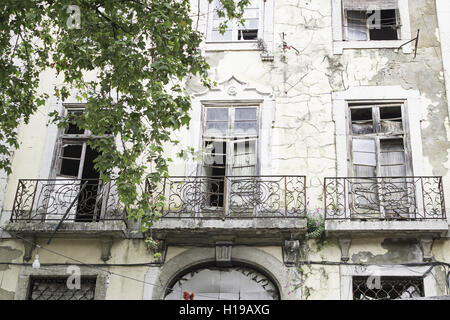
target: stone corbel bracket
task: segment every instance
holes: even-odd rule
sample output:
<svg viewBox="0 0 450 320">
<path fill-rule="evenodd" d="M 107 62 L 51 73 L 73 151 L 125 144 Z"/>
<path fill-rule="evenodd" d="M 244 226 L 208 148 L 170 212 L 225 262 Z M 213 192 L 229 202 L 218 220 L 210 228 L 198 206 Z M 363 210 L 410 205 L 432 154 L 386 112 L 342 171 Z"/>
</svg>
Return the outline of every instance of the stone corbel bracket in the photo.
<svg viewBox="0 0 450 320">
<path fill-rule="evenodd" d="M 341 252 L 341 261 L 346 262 L 349 260 L 349 250 L 351 243 L 351 239 L 349 238 L 339 238 L 338 241 Z"/>
<path fill-rule="evenodd" d="M 111 237 L 103 237 L 99 240 L 101 240 L 101 260 L 105 262 L 109 260 L 111 257 L 111 249 L 113 242 L 113 238 Z"/>
<path fill-rule="evenodd" d="M 431 237 L 422 237 L 424 238 L 420 238 L 420 247 L 422 251 L 423 255 L 423 261 L 426 262 L 430 262 L 432 259 L 432 248 L 434 241 L 435 240 Z"/>
<path fill-rule="evenodd" d="M 283 261 L 286 266 L 294 266 L 300 257 L 301 251 L 300 241 L 298 240 L 285 240 L 283 248 Z"/>
<path fill-rule="evenodd" d="M 26 262 L 30 261 L 32 257 L 32 253 L 36 246 L 36 237 L 27 237 L 23 239 L 24 248 L 24 252 L 23 261 Z"/>
<path fill-rule="evenodd" d="M 232 241 L 217 241 L 215 244 L 215 255 L 216 265 L 222 267 L 227 266 L 231 266 L 232 264 L 232 249 L 233 245 Z"/>
</svg>

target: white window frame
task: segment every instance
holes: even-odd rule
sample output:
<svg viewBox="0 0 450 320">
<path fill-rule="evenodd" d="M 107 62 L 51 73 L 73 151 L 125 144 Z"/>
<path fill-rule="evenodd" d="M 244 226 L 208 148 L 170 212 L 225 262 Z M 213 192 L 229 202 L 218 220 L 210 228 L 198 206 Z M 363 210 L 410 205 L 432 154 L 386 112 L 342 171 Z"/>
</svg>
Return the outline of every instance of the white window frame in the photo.
<svg viewBox="0 0 450 320">
<path fill-rule="evenodd" d="M 353 177 L 355 176 L 353 153 L 352 146 L 353 138 L 360 139 L 369 138 L 375 140 L 376 150 L 376 176 L 383 176 L 380 174 L 381 166 L 380 141 L 384 139 L 400 139 L 400 135 L 402 137 L 405 157 L 405 166 L 406 176 L 411 176 L 412 174 L 411 161 L 409 132 L 408 119 L 406 115 L 405 106 L 403 101 L 380 101 L 376 100 L 366 105 L 358 105 L 358 102 L 352 102 L 353 107 L 347 103 L 348 107 L 347 110 L 348 114 L 347 118 L 348 126 L 348 157 L 350 161 L 348 176 Z M 373 114 L 376 107 L 379 111 L 379 107 L 386 107 L 388 106 L 400 106 L 402 114 L 402 134 L 396 134 L 392 135 L 387 133 L 384 133 L 374 130 L 374 133 L 368 134 L 353 134 L 352 130 L 351 111 L 352 109 L 361 108 L 370 108 Z M 380 125 L 380 122 L 376 123 L 372 118 L 374 125 Z M 378 122 L 381 119 L 377 119 Z"/>
<path fill-rule="evenodd" d="M 56 177 L 60 178 L 75 179 L 81 179 L 84 163 L 87 145 L 87 140 L 92 137 L 91 132 L 87 130 L 82 134 L 65 134 L 64 132 L 65 128 L 62 128 L 59 135 L 57 142 L 56 159 L 55 173 Z M 63 146 L 66 144 L 74 145 L 78 144 L 82 146 L 82 150 L 80 158 L 80 163 L 77 177 L 60 174 L 62 164 L 63 160 L 62 158 L 63 154 Z M 65 116 L 72 112 L 83 112 L 85 107 L 77 106 L 66 106 L 65 111 Z"/>
<path fill-rule="evenodd" d="M 397 49 L 403 44 L 411 40 L 412 36 L 411 35 L 408 0 L 398 0 L 398 10 L 400 17 L 399 17 L 402 25 L 400 31 L 400 40 L 384 40 L 376 41 L 378 40 L 358 41 L 345 41 L 343 26 L 345 20 L 342 0 L 332 0 L 332 16 L 333 38 L 333 54 L 343 54 L 343 49 L 382 49 L 386 48 Z M 411 43 L 410 43 L 402 47 L 403 53 L 412 53 L 413 48 Z"/>
<path fill-rule="evenodd" d="M 192 104 L 190 133 L 187 145 L 197 150 L 202 150 L 203 144 L 203 107 L 209 105 L 237 105 L 241 106 L 248 105 L 258 106 L 259 121 L 258 126 L 258 142 L 257 149 L 260 155 L 256 174 L 261 175 L 271 175 L 273 166 L 271 142 L 273 120 L 275 120 L 275 101 L 272 92 L 263 92 L 254 87 L 250 87 L 247 83 L 239 80 L 233 76 L 226 80 L 218 82 L 215 88 L 194 94 Z M 185 166 L 186 175 L 201 175 L 202 169 L 202 162 L 194 159 L 191 161 L 186 161 Z"/>
<path fill-rule="evenodd" d="M 348 140 L 349 130 L 348 119 L 348 103 L 355 101 L 375 101 L 379 102 L 384 101 L 403 101 L 404 107 L 404 116 L 407 124 L 405 133 L 409 136 L 409 140 L 411 159 L 411 175 L 419 176 L 426 175 L 423 168 L 423 152 L 420 121 L 424 118 L 425 111 L 419 93 L 416 91 L 403 89 L 401 86 L 357 86 L 352 87 L 345 91 L 333 93 L 333 120 L 335 121 L 336 129 L 337 176 L 342 177 L 348 176 L 350 164 L 350 160 L 348 156 L 349 145 Z"/>
<path fill-rule="evenodd" d="M 353 277 L 358 276 L 402 277 L 419 277 L 424 275 L 428 270 L 430 266 L 408 266 L 408 267 L 400 265 L 369 265 L 365 266 L 351 265 L 340 265 L 341 283 L 340 290 L 341 296 L 341 300 L 353 300 Z M 424 297 L 437 296 L 437 283 L 435 278 L 434 269 L 423 278 L 424 286 Z"/>
<path fill-rule="evenodd" d="M 260 121 L 260 108 L 259 104 L 254 104 L 250 103 L 246 104 L 212 104 L 205 103 L 203 106 L 202 119 L 202 148 L 204 148 L 204 141 L 222 141 L 226 142 L 226 150 L 223 150 L 227 160 L 225 167 L 225 176 L 232 176 L 234 160 L 234 144 L 246 141 L 256 141 L 255 148 L 255 170 L 254 175 L 257 175 L 259 171 L 259 161 L 260 157 L 259 152 Z M 223 108 L 228 110 L 228 120 L 227 133 L 230 133 L 233 129 L 233 125 L 235 122 L 235 110 L 242 108 L 256 108 L 256 117 L 257 133 L 254 135 L 238 135 L 210 136 L 206 135 L 206 114 L 208 108 Z M 203 160 L 202 162 L 202 167 L 205 167 Z M 236 138 L 239 140 L 234 140 Z"/>
<path fill-rule="evenodd" d="M 229 21 L 227 25 L 232 24 L 234 34 L 232 35 L 234 40 L 228 41 L 212 40 L 211 37 L 213 21 L 214 1 L 208 4 L 207 14 L 206 35 L 206 46 L 205 51 L 232 51 L 236 50 L 241 51 L 261 51 L 262 49 L 258 47 L 258 40 L 237 40 L 237 35 L 238 21 Z M 265 43 L 269 53 L 273 52 L 273 14 L 274 0 L 260 0 L 259 9 L 259 18 L 258 39 L 262 39 Z"/>
</svg>

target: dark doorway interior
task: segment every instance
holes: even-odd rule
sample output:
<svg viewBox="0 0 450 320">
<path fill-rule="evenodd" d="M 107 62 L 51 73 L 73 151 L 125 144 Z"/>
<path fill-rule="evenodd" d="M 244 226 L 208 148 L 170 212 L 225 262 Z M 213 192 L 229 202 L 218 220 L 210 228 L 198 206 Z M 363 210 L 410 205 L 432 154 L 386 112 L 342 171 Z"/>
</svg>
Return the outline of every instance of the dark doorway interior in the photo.
<svg viewBox="0 0 450 320">
<path fill-rule="evenodd" d="M 86 148 L 86 154 L 82 173 L 81 186 L 86 182 L 88 183 L 80 195 L 78 202 L 75 221 L 82 222 L 99 221 L 101 205 L 101 201 L 98 201 L 101 186 L 99 182 L 100 173 L 94 168 L 94 161 L 100 153 L 88 146 Z"/>
</svg>

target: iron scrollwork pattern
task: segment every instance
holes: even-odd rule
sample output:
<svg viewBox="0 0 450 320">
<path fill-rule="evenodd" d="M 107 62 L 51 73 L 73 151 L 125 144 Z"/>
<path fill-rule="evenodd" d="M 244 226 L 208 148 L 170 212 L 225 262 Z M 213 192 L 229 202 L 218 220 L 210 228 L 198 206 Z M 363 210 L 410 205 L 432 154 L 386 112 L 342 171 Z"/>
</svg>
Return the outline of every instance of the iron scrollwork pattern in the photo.
<svg viewBox="0 0 450 320">
<path fill-rule="evenodd" d="M 419 297 L 424 297 L 424 291 L 423 278 L 407 277 L 381 277 L 378 281 L 380 282 L 376 284 L 376 279 L 371 279 L 370 277 L 358 276 L 353 278 L 353 300 L 388 300 L 407 299 Z"/>
<path fill-rule="evenodd" d="M 89 180 L 77 179 L 58 179 L 44 180 L 20 179 L 18 185 L 16 195 L 13 206 L 11 221 L 59 221 L 67 211 L 66 221 L 84 222 L 88 222 L 108 220 L 125 220 L 125 211 L 119 200 L 118 195 L 117 188 L 114 181 L 106 182 L 96 179 Z"/>
<path fill-rule="evenodd" d="M 237 176 L 209 177 L 199 176 L 197 177 L 176 177 L 164 178 L 161 184 L 149 189 L 150 183 L 147 183 L 147 192 L 151 193 L 156 202 L 162 199 L 164 206 L 159 209 L 164 217 L 170 217 L 187 218 L 191 217 L 212 218 L 276 217 L 298 217 L 304 215 L 306 199 L 305 176 Z"/>
<path fill-rule="evenodd" d="M 95 296 L 96 278 L 80 278 L 80 289 L 69 289 L 67 285 L 67 277 L 59 277 L 55 278 L 51 277 L 49 278 L 35 278 L 31 279 L 31 283 L 29 295 L 29 300 L 94 300 Z"/>
<path fill-rule="evenodd" d="M 326 219 L 384 219 L 407 220 L 432 219 L 445 219 L 445 207 L 442 181 L 442 177 L 348 177 L 344 178 L 325 178 L 324 185 Z"/>
</svg>

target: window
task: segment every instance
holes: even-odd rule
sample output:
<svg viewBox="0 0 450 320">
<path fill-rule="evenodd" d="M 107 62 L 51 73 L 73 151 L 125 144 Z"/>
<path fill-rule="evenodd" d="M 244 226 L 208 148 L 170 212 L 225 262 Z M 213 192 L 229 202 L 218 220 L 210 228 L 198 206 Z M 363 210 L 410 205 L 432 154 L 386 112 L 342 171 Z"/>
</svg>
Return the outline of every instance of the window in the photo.
<svg viewBox="0 0 450 320">
<path fill-rule="evenodd" d="M 99 179 L 101 174 L 94 168 L 94 160 L 98 157 L 99 153 L 87 144 L 88 140 L 92 138 L 91 134 L 83 129 L 79 128 L 71 119 L 82 114 L 83 108 L 70 108 L 67 110 L 69 117 L 69 123 L 68 127 L 64 129 L 58 140 L 57 151 L 57 156 L 56 177 L 69 180 L 65 182 L 60 182 L 68 188 L 72 188 L 72 196 L 75 197 L 80 187 L 85 184 L 84 188 L 75 207 L 76 213 L 75 221 L 85 222 L 98 221 L 101 202 L 101 192 L 102 188 Z"/>
<path fill-rule="evenodd" d="M 217 267 L 207 267 L 190 270 L 177 279 L 166 291 L 164 300 L 183 300 L 183 292 L 195 292 L 194 300 L 209 300 L 213 299 L 218 300 L 279 300 L 279 292 L 277 287 L 270 278 L 255 270 L 247 267 L 238 267 L 221 268 Z"/>
<path fill-rule="evenodd" d="M 370 0 L 360 1 L 348 0 L 344 0 L 343 12 L 344 30 L 344 40 L 355 41 L 382 40 L 399 40 L 401 36 L 400 30 L 401 26 L 397 0 L 374 1 Z"/>
<path fill-rule="evenodd" d="M 87 145 L 87 141 L 91 135 L 83 129 L 80 129 L 73 121 L 69 121 L 68 127 L 64 129 L 64 131 L 59 140 L 57 176 L 59 176 L 82 179 L 83 178 L 97 179 L 99 177 L 99 173 L 95 171 L 93 161 L 98 155 L 98 153 Z M 68 109 L 69 119 L 71 115 L 75 116 L 79 116 L 83 111 L 79 109 Z"/>
<path fill-rule="evenodd" d="M 394 104 L 349 104 L 350 133 L 349 139 L 351 167 L 350 200 L 353 211 L 358 218 L 407 218 L 412 209 L 415 195 L 411 190 L 413 181 L 407 178 L 410 166 L 410 158 L 407 146 L 407 136 L 405 132 L 405 126 L 403 104 L 392 103 Z"/>
<path fill-rule="evenodd" d="M 219 26 L 227 21 L 225 17 L 220 17 L 217 12 L 218 9 L 223 9 L 221 2 L 218 0 L 214 0 L 213 4 L 214 8 L 213 13 L 209 15 L 209 23 L 210 27 L 208 40 L 212 42 L 223 42 L 240 41 L 257 40 L 258 38 L 262 38 L 262 34 L 263 30 L 262 25 L 263 25 L 262 20 L 264 10 L 264 2 L 260 0 L 250 0 L 250 4 L 245 8 L 243 17 L 245 21 L 243 25 L 236 19 L 226 23 L 226 29 L 223 35 L 220 31 Z"/>
<path fill-rule="evenodd" d="M 67 285 L 67 277 L 32 277 L 30 280 L 30 285 L 28 297 L 28 300 L 94 300 L 96 283 L 96 278 L 80 278 L 80 289 L 69 289 Z"/>
<path fill-rule="evenodd" d="M 254 176 L 256 173 L 256 161 L 258 134 L 258 108 L 254 106 L 244 106 L 240 107 L 205 107 L 203 135 L 203 143 L 204 153 L 202 166 L 203 176 L 210 178 L 207 189 L 209 205 L 219 207 L 223 207 L 224 197 L 224 176 Z"/>
<path fill-rule="evenodd" d="M 398 49 L 401 45 L 403 53 L 412 53 L 413 49 L 413 44 L 408 42 L 411 38 L 409 10 L 408 0 L 332 0 L 333 46 L 333 50 L 334 54 L 343 54 L 344 49 L 386 48 Z"/>
<path fill-rule="evenodd" d="M 353 284 L 353 300 L 381 300 L 402 299 L 406 299 L 424 296 L 424 283 L 423 278 L 417 277 L 379 277 L 353 276 L 352 280 Z"/>
<path fill-rule="evenodd" d="M 351 150 L 352 166 L 353 176 L 358 177 L 395 177 L 407 175 L 409 167 L 408 159 L 409 159 L 405 146 L 407 141 L 405 130 L 403 104 L 397 104 L 381 104 L 377 105 L 365 104 L 350 104 L 349 107 Z"/>
</svg>

